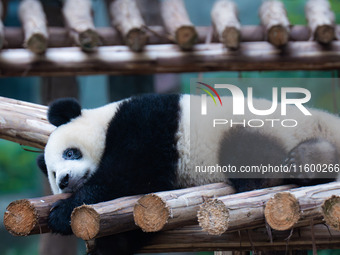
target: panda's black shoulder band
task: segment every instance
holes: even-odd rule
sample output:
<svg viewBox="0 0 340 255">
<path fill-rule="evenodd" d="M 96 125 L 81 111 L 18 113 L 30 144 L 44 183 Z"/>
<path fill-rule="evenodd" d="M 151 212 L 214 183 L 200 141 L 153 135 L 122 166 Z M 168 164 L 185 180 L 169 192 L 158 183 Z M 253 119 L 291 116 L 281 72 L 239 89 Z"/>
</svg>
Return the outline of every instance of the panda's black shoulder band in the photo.
<svg viewBox="0 0 340 255">
<path fill-rule="evenodd" d="M 61 98 L 63 99 L 58 99 L 52 102 L 50 106 L 49 105 L 48 115 L 48 119 L 50 123 L 58 127 L 59 126 L 67 123 L 72 119 L 77 117 L 81 115 L 81 107 L 77 100 L 73 98 Z"/>
</svg>

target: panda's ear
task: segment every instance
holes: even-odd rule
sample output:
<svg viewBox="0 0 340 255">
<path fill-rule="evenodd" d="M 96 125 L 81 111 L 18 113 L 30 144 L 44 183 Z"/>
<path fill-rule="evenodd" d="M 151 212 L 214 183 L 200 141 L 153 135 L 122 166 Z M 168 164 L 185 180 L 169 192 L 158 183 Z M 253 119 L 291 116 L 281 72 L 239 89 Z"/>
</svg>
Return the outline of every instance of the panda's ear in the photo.
<svg viewBox="0 0 340 255">
<path fill-rule="evenodd" d="M 37 164 L 38 166 L 41 170 L 46 176 L 48 175 L 47 172 L 47 168 L 44 157 L 44 154 L 40 154 L 37 158 Z"/>
<path fill-rule="evenodd" d="M 65 98 L 61 99 L 58 99 L 53 102 L 52 103 L 49 107 L 48 114 L 48 119 L 50 123 L 58 127 L 59 126 L 69 122 L 72 119 L 77 117 L 81 115 L 81 107 L 77 100 L 76 100 L 72 98 Z"/>
</svg>

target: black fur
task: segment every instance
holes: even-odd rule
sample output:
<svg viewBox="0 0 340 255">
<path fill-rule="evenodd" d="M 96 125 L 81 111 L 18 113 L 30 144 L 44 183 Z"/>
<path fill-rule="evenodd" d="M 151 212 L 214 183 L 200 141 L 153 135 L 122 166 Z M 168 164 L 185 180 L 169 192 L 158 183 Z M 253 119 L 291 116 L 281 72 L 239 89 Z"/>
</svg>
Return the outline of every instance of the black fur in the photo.
<svg viewBox="0 0 340 255">
<path fill-rule="evenodd" d="M 83 187 L 79 189 L 69 198 L 58 202 L 54 205 L 49 217 L 49 226 L 54 233 L 68 234 L 72 233 L 69 223 L 71 213 L 74 208 L 83 204 L 91 204 L 114 199 L 119 197 L 174 189 L 175 175 L 178 159 L 175 134 L 178 129 L 179 107 L 179 95 L 151 95 L 142 97 L 137 97 L 123 103 L 117 111 L 108 128 L 104 153 L 98 169 Z M 132 254 L 140 248 L 136 239 L 139 234 L 129 233 L 126 240 L 128 250 L 123 251 L 119 250 L 115 253 L 111 250 L 111 254 Z M 108 238 L 96 240 L 100 244 L 105 242 Z M 98 246 L 98 254 L 103 254 Z"/>
<path fill-rule="evenodd" d="M 266 136 L 250 129 L 240 127 L 231 129 L 221 141 L 219 155 L 219 166 L 235 166 L 239 170 L 241 166 L 256 166 L 272 164 L 273 165 L 279 165 L 283 163 L 286 156 L 286 152 L 280 142 L 273 137 Z M 228 172 L 229 180 L 235 188 L 237 192 L 242 192 L 265 187 L 269 187 L 279 185 L 283 181 L 278 178 L 261 178 L 258 173 L 253 175 L 249 173 L 247 173 L 248 178 L 239 178 L 239 176 L 245 173 L 229 174 Z"/>
<path fill-rule="evenodd" d="M 63 99 L 58 99 L 53 102 L 49 107 L 48 114 L 48 119 L 50 123 L 58 127 L 59 126 L 67 123 L 72 119 L 77 117 L 81 115 L 81 108 L 77 100 L 76 100 L 72 98 L 61 98 Z"/>
<path fill-rule="evenodd" d="M 37 164 L 38 166 L 41 170 L 46 176 L 48 175 L 47 170 L 47 168 L 44 157 L 44 154 L 40 154 L 37 158 Z"/>
<path fill-rule="evenodd" d="M 287 157 L 285 161 L 287 165 L 292 165 L 305 167 L 306 166 L 310 168 L 312 164 L 313 166 L 320 165 L 328 166 L 337 164 L 340 162 L 337 149 L 333 144 L 328 141 L 324 139 L 318 138 L 314 138 L 306 140 L 300 143 L 289 152 Z M 335 180 L 338 174 L 334 171 L 328 173 L 322 172 L 313 171 L 303 172 L 299 172 L 299 167 L 297 172 L 293 174 L 294 179 L 289 181 L 301 186 L 307 186 L 330 182 Z"/>
<path fill-rule="evenodd" d="M 335 146 L 329 142 L 325 140 L 317 138 L 312 138 L 300 143 L 289 152 L 287 153 L 281 143 L 276 139 L 247 128 L 234 128 L 227 132 L 226 136 L 221 141 L 219 155 L 219 166 L 225 166 L 229 165 L 234 166 L 239 170 L 241 166 L 258 166 L 262 165 L 281 166 L 291 164 L 300 165 L 304 166 L 306 164 L 310 165 L 325 164 L 327 165 L 339 163 L 338 153 Z M 300 186 L 307 186 L 330 182 L 336 179 L 337 173 L 334 172 L 325 176 L 324 173 L 311 172 L 283 173 L 267 173 L 265 176 L 260 173 L 246 173 L 248 178 L 239 178 L 240 176 L 245 177 L 245 173 L 228 173 L 228 179 L 235 188 L 237 192 L 241 192 L 268 187 L 276 186 L 286 184 L 296 184 Z"/>
</svg>

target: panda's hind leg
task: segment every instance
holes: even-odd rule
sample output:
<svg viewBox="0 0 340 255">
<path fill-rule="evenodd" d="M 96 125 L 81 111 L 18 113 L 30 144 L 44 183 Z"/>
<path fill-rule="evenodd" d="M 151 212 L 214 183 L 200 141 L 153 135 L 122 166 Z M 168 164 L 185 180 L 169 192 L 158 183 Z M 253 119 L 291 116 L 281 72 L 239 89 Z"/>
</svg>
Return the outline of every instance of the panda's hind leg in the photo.
<svg viewBox="0 0 340 255">
<path fill-rule="evenodd" d="M 319 138 L 313 138 L 300 143 L 289 152 L 287 157 L 285 161 L 286 164 L 293 166 L 296 170 L 291 179 L 287 179 L 286 182 L 289 183 L 297 184 L 302 186 L 313 185 L 330 182 L 335 180 L 337 175 L 335 171 L 330 172 L 336 165 L 340 163 L 339 155 L 337 150 L 335 146 L 327 140 Z"/>
<path fill-rule="evenodd" d="M 261 174 L 261 167 L 270 165 L 273 166 L 281 166 L 287 154 L 282 145 L 278 140 L 271 136 L 263 134 L 259 132 L 251 130 L 247 128 L 239 127 L 235 127 L 228 131 L 222 139 L 220 143 L 219 156 L 219 165 L 223 166 L 227 166 L 229 165 L 238 170 L 234 173 L 227 173 L 230 182 L 236 190 L 238 192 L 242 192 L 257 189 L 281 185 L 284 183 L 284 179 L 282 179 L 276 173 L 268 174 L 270 173 Z M 254 169 L 256 172 L 249 173 L 241 172 L 243 168 Z M 256 170 L 260 170 L 257 173 Z"/>
</svg>

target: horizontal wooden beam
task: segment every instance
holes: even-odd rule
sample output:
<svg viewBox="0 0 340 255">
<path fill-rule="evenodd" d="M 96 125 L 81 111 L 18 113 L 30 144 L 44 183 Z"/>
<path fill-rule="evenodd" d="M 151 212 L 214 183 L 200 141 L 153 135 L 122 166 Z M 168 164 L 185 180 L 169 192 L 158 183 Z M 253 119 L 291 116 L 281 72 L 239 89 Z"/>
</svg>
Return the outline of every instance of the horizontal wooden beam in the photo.
<svg viewBox="0 0 340 255">
<path fill-rule="evenodd" d="M 262 228 L 253 230 L 248 230 L 225 233 L 219 236 L 210 235 L 201 231 L 198 226 L 189 226 L 178 229 L 165 231 L 157 234 L 150 244 L 142 249 L 141 252 L 145 253 L 199 251 L 215 251 L 219 250 L 228 251 L 235 250 L 242 251 L 285 250 L 297 250 L 305 249 L 312 250 L 313 239 L 315 239 L 316 249 L 335 249 L 340 248 L 340 231 L 329 230 L 323 225 L 314 225 L 316 226 L 296 229 L 292 233 L 289 231 L 272 231 L 272 243 L 266 229 Z"/>
<path fill-rule="evenodd" d="M 48 47 L 67 47 L 74 46 L 74 40 L 69 36 L 69 32 L 67 29 L 60 27 L 48 27 L 49 38 Z M 17 27 L 6 27 L 4 32 L 5 36 L 4 48 L 23 48 L 24 36 L 22 29 Z M 125 45 L 124 41 L 119 33 L 113 27 L 103 27 L 99 28 L 96 28 L 103 46 L 116 45 Z M 159 26 L 152 26 L 145 29 L 148 39 L 148 44 L 168 44 L 173 43 L 164 28 Z M 262 26 L 247 25 L 249 26 L 242 26 L 240 31 L 241 33 L 241 41 L 245 42 L 264 41 L 265 37 L 264 30 Z M 290 38 L 291 41 L 308 41 L 310 38 L 310 32 L 308 27 L 299 25 L 291 27 Z M 204 43 L 210 32 L 210 27 L 199 26 L 201 27 L 195 27 L 198 34 L 198 43 Z M 212 39 L 212 42 L 219 42 L 218 38 L 215 34 Z M 338 25 L 338 31 L 340 28 Z"/>
<path fill-rule="evenodd" d="M 47 107 L 45 106 L 26 102 L 2 97 L 0 97 L 0 139 L 4 139 L 28 146 L 43 149 L 51 132 L 56 128 L 49 123 L 46 116 L 47 112 Z"/>
<path fill-rule="evenodd" d="M 70 197 L 71 193 L 60 193 L 62 194 L 53 195 L 42 197 L 30 199 L 23 199 L 14 201 L 7 206 L 4 216 L 4 225 L 8 232 L 15 236 L 24 236 L 36 234 L 41 234 L 45 233 L 50 232 L 48 225 L 48 217 L 52 208 L 54 203 L 62 199 Z"/>
<path fill-rule="evenodd" d="M 241 43 L 239 51 L 227 50 L 221 43 L 195 45 L 192 52 L 184 52 L 175 45 L 147 45 L 143 53 L 135 53 L 125 46 L 113 46 L 99 47 L 97 52 L 88 54 L 75 47 L 69 48 L 48 49 L 44 56 L 37 56 L 24 49 L 8 49 L 0 52 L 0 76 L 45 76 L 101 74 L 139 74 L 189 72 L 230 71 L 288 70 L 323 70 L 340 68 L 340 41 L 335 41 L 326 47 L 314 42 L 290 42 L 284 50 L 276 48 L 267 42 L 255 42 Z"/>
</svg>

